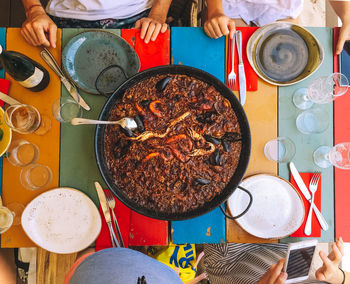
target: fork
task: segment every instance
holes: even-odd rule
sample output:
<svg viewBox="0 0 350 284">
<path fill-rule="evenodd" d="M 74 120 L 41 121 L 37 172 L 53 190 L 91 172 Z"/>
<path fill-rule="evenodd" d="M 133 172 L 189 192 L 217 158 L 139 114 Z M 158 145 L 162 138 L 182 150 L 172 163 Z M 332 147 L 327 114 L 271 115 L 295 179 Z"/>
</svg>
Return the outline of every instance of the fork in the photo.
<svg viewBox="0 0 350 284">
<path fill-rule="evenodd" d="M 321 174 L 320 172 L 316 172 L 312 177 L 309 184 L 309 189 L 312 195 L 311 200 L 310 207 L 304 231 L 305 235 L 311 235 L 311 230 L 312 214 L 314 202 L 314 197 L 317 190 L 319 179 L 320 181 Z"/>
<path fill-rule="evenodd" d="M 110 191 L 105 191 L 105 193 L 108 205 L 110 208 L 111 209 L 114 222 L 118 237 L 118 238 L 120 242 L 121 247 L 125 247 L 124 244 L 121 233 L 117 219 L 114 212 L 115 205 L 116 205 L 114 197 Z"/>
<path fill-rule="evenodd" d="M 228 82 L 229 86 L 231 89 L 235 89 L 236 85 L 236 75 L 234 67 L 235 49 L 235 34 L 234 34 L 232 39 L 231 40 L 231 59 L 232 69 L 228 76 Z"/>
</svg>

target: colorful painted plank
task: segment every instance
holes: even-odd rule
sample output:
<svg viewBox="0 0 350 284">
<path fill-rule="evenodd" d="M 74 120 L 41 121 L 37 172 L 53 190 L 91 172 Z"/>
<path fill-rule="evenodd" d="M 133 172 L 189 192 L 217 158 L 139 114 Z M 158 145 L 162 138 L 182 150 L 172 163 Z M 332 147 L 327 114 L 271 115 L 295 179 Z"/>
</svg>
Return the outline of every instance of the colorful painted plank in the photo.
<svg viewBox="0 0 350 284">
<path fill-rule="evenodd" d="M 335 186 L 335 233 L 336 237 L 342 237 L 345 242 L 350 242 L 350 221 L 348 217 L 349 213 L 349 205 L 350 195 L 348 186 L 350 178 L 350 171 L 335 168 L 334 182 Z M 334 145 L 343 142 L 350 142 L 350 118 L 349 114 L 350 104 L 350 89 L 347 94 L 335 100 L 334 105 Z M 350 83 L 350 55 L 343 50 L 339 59 L 339 66 L 336 65 L 337 61 L 335 60 L 334 71 L 342 73 L 347 76 Z M 339 31 L 339 27 L 334 30 L 335 36 L 334 44 L 336 42 Z"/>
<path fill-rule="evenodd" d="M 172 28 L 171 48 L 172 50 L 172 60 L 173 64 L 177 64 L 190 66 L 198 68 L 210 73 L 219 79 L 224 82 L 225 78 L 225 40 L 223 37 L 216 40 L 208 37 L 201 28 Z M 217 243 L 226 241 L 225 217 L 218 208 L 200 217 L 188 220 L 172 222 L 172 239 L 174 244 L 195 243 Z"/>
<path fill-rule="evenodd" d="M 157 37 L 156 41 L 145 44 L 144 42 L 140 37 L 140 30 L 136 29 L 126 29 L 122 31 L 122 37 L 132 45 L 140 58 L 141 66 L 140 71 L 161 65 L 168 65 L 170 58 L 170 32 L 167 31 Z M 169 222 L 153 219 L 139 214 L 131 210 L 130 219 L 129 244 L 130 246 L 151 245 L 168 245 L 168 226 Z"/>
<path fill-rule="evenodd" d="M 20 29 L 16 28 L 9 28 L 7 31 L 7 49 L 20 52 L 32 58 L 46 67 L 50 74 L 50 83 L 46 89 L 38 93 L 34 93 L 24 88 L 18 83 L 8 76 L 5 77 L 13 82 L 12 83 L 9 94 L 13 97 L 21 102 L 35 106 L 43 116 L 48 117 L 52 123 L 51 129 L 46 134 L 42 135 L 33 134 L 21 135 L 17 133 L 13 133 L 13 140 L 21 138 L 25 139 L 37 145 L 40 151 L 40 155 L 38 163 L 46 165 L 51 168 L 53 175 L 52 182 L 42 190 L 33 191 L 25 189 L 21 184 L 19 178 L 21 168 L 12 166 L 7 160 L 3 160 L 3 199 L 5 205 L 15 202 L 26 205 L 35 197 L 41 193 L 47 190 L 58 186 L 59 172 L 59 138 L 60 132 L 58 123 L 54 121 L 51 112 L 51 106 L 54 100 L 60 96 L 60 81 L 57 76 L 46 64 L 40 56 L 40 48 L 29 46 L 24 40 L 20 33 Z M 33 246 L 33 244 L 25 234 L 21 226 L 12 226 L 7 232 L 2 235 L 1 243 L 1 247 L 20 247 Z M 56 60 L 60 62 L 60 57 L 61 43 L 60 38 L 61 32 L 59 29 L 58 34 L 57 48 L 51 51 Z"/>
<path fill-rule="evenodd" d="M 333 49 L 332 45 L 333 39 L 333 33 L 331 28 L 308 28 L 320 42 L 324 50 L 325 58 L 319 69 L 311 76 L 305 80 L 297 84 L 286 87 L 279 87 L 279 136 L 285 136 L 290 138 L 296 144 L 296 154 L 293 160 L 297 168 L 301 172 L 309 172 L 322 171 L 322 212 L 329 225 L 329 230 L 321 232 L 321 237 L 317 239 L 321 242 L 331 242 L 334 238 L 334 187 L 333 168 L 323 169 L 316 166 L 313 161 L 313 153 L 316 148 L 322 145 L 333 145 L 333 105 L 329 104 L 316 106 L 321 108 L 328 113 L 330 124 L 329 128 L 324 132 L 320 134 L 307 135 L 299 132 L 296 127 L 296 118 L 300 111 L 293 105 L 292 96 L 295 90 L 302 87 L 308 87 L 314 79 L 332 73 L 333 67 Z M 279 175 L 285 179 L 289 179 L 290 174 L 286 164 L 279 164 Z M 306 239 L 304 238 L 286 238 L 281 242 L 292 242 Z"/>
<path fill-rule="evenodd" d="M 5 50 L 6 46 L 6 29 L 4 28 L 0 28 L 0 44 Z M 2 175 L 3 161 L 1 156 L 0 159 L 0 197 L 2 193 Z M 5 74 L 4 69 L 0 69 L 0 78 L 4 78 L 5 76 Z"/>
</svg>

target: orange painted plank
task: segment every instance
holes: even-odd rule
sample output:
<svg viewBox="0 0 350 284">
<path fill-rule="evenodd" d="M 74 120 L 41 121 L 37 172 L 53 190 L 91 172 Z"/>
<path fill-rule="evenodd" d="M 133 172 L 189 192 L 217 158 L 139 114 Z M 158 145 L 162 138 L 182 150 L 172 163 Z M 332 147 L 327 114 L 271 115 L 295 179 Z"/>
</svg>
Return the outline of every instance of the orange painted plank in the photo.
<svg viewBox="0 0 350 284">
<path fill-rule="evenodd" d="M 250 126 L 252 139 L 252 147 L 250 160 L 246 174 L 246 177 L 256 174 L 266 173 L 268 174 L 277 175 L 277 163 L 268 160 L 264 155 L 264 146 L 267 141 L 277 137 L 278 129 L 278 119 L 277 110 L 278 106 L 277 102 L 278 96 L 277 87 L 264 82 L 259 77 L 258 82 L 258 90 L 255 92 L 247 92 L 247 99 L 244 108 L 246 112 Z M 276 242 L 276 240 L 269 240 L 258 238 L 249 234 L 240 227 L 235 221 L 227 219 L 226 225 L 227 237 L 227 242 L 246 243 L 259 243 Z"/>
<path fill-rule="evenodd" d="M 7 31 L 7 50 L 12 50 L 20 52 L 24 54 L 43 65 L 50 72 L 50 82 L 47 88 L 38 93 L 31 92 L 23 87 L 7 75 L 6 78 L 12 81 L 9 96 L 13 97 L 21 102 L 35 106 L 41 114 L 49 117 L 52 123 L 51 130 L 44 135 L 29 134 L 24 135 L 13 132 L 13 139 L 23 138 L 37 145 L 40 151 L 40 155 L 38 163 L 46 165 L 50 167 L 53 173 L 53 177 L 52 181 L 46 188 L 36 191 L 31 191 L 24 188 L 21 184 L 19 178 L 21 168 L 12 166 L 5 158 L 3 165 L 3 200 L 5 205 L 11 203 L 16 202 L 26 205 L 35 197 L 46 190 L 58 187 L 59 173 L 59 147 L 60 125 L 53 117 L 51 113 L 51 106 L 54 100 L 60 96 L 61 90 L 61 86 L 60 81 L 57 76 L 46 64 L 40 57 L 40 48 L 31 46 L 26 43 L 22 37 L 18 28 L 9 28 Z M 21 226 L 12 226 L 8 231 L 1 236 L 1 247 L 26 247 L 34 245 L 25 234 Z M 59 29 L 58 34 L 57 48 L 50 51 L 59 63 L 60 62 L 61 42 L 61 32 Z"/>
</svg>

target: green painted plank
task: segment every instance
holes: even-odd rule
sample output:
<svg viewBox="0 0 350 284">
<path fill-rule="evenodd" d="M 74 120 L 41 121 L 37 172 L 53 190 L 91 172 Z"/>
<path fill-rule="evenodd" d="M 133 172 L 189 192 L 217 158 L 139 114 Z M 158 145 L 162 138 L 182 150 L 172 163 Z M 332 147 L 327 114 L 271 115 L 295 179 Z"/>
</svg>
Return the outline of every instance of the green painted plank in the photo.
<svg viewBox="0 0 350 284">
<path fill-rule="evenodd" d="M 95 203 L 97 205 L 99 204 L 93 181 L 99 181 L 104 187 L 105 185 L 97 167 L 94 148 L 95 126 L 91 125 L 71 126 L 73 125 L 61 123 L 60 166 L 60 186 L 66 186 L 78 189 L 87 194 Z M 83 112 L 83 118 L 97 119 L 103 106 L 106 101 L 105 97 L 97 95 L 91 95 L 79 90 L 79 92 L 90 107 L 92 110 Z M 72 37 L 79 33 L 88 30 L 86 29 L 63 29 L 62 38 L 62 49 Z M 69 96 L 67 91 L 62 85 L 62 89 L 61 93 L 62 97 Z M 120 30 L 108 30 L 116 34 L 120 36 Z"/>
<path fill-rule="evenodd" d="M 313 163 L 313 151 L 321 145 L 333 145 L 333 104 L 319 105 L 329 113 L 330 125 L 326 131 L 320 134 L 307 135 L 301 133 L 297 130 L 295 121 L 297 116 L 301 111 L 296 108 L 292 101 L 293 92 L 299 88 L 304 87 L 308 87 L 314 79 L 318 77 L 328 75 L 333 72 L 333 32 L 331 28 L 308 28 L 320 42 L 324 49 L 325 57 L 323 62 L 318 70 L 309 78 L 297 84 L 286 87 L 279 87 L 279 136 L 285 136 L 291 138 L 294 142 L 296 146 L 296 154 L 293 160 L 297 168 L 301 172 L 309 172 L 322 171 L 322 212 L 329 225 L 328 231 L 321 231 L 321 237 L 317 239 L 321 242 L 330 242 L 334 240 L 334 182 L 333 167 L 326 169 L 321 169 Z M 284 178 L 289 180 L 290 173 L 286 164 L 279 164 L 279 175 Z M 308 238 L 286 238 L 281 242 L 291 242 L 303 240 Z"/>
</svg>

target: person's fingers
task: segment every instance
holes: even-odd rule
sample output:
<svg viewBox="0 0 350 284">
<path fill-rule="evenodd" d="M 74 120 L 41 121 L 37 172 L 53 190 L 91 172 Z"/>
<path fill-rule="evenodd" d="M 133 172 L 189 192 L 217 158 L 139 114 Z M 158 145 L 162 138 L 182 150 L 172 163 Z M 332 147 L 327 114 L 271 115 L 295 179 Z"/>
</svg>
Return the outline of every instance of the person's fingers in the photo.
<svg viewBox="0 0 350 284">
<path fill-rule="evenodd" d="M 336 244 L 339 250 L 343 257 L 344 255 L 344 243 L 342 237 L 339 237 L 336 242 Z"/>
<path fill-rule="evenodd" d="M 326 278 L 324 274 L 324 270 L 320 268 L 320 269 L 317 270 L 315 274 L 316 279 L 320 281 L 325 281 Z"/>
<path fill-rule="evenodd" d="M 208 22 L 207 26 L 206 26 L 209 36 L 213 38 L 217 38 L 215 34 L 214 30 L 211 23 Z"/>
<path fill-rule="evenodd" d="M 345 41 L 350 39 L 350 26 L 342 26 L 340 30 L 340 31 L 336 47 L 336 54 L 340 54 L 344 46 Z"/>
<path fill-rule="evenodd" d="M 141 19 L 140 19 L 136 21 L 134 28 L 138 29 L 141 28 Z"/>
<path fill-rule="evenodd" d="M 158 23 L 158 25 L 157 23 L 153 32 L 153 34 L 151 38 L 152 41 L 155 41 L 162 27 L 162 24 Z"/>
<path fill-rule="evenodd" d="M 223 36 L 223 34 L 221 30 L 218 22 L 216 20 L 214 23 L 213 21 L 211 25 L 214 31 L 214 35 L 215 33 L 216 38 L 218 38 L 222 36 Z"/>
<path fill-rule="evenodd" d="M 284 284 L 287 279 L 288 275 L 286 272 L 281 272 L 277 279 L 274 283 L 275 284 Z"/>
<path fill-rule="evenodd" d="M 150 26 L 150 21 L 146 20 L 144 20 L 143 22 L 142 20 L 141 27 L 140 38 L 143 39 L 145 38 L 146 33 L 148 30 L 149 24 Z"/>
<path fill-rule="evenodd" d="M 334 263 L 339 264 L 341 262 L 342 258 L 342 256 L 343 256 L 341 252 L 336 244 L 332 244 L 332 249 L 334 253 L 334 257 L 333 262 L 336 262 Z"/>
<path fill-rule="evenodd" d="M 161 31 L 161 33 L 167 32 L 166 31 L 168 27 L 168 26 L 166 23 L 162 24 Z"/>
<path fill-rule="evenodd" d="M 235 24 L 234 21 L 231 20 L 229 21 L 227 26 L 229 31 L 229 35 L 230 39 L 233 39 L 234 34 L 236 30 Z"/>
<path fill-rule="evenodd" d="M 43 46 L 48 47 L 50 46 L 50 42 L 47 39 L 45 35 L 44 30 L 42 27 L 37 27 L 35 31 L 38 38 L 39 44 L 40 45 L 45 45 Z"/>
<path fill-rule="evenodd" d="M 28 25 L 27 28 L 27 30 L 32 40 L 35 44 L 35 46 L 41 45 L 40 44 L 40 42 L 37 36 L 35 31 L 31 25 Z"/>
<path fill-rule="evenodd" d="M 206 34 L 210 37 L 212 37 L 210 32 L 207 27 L 207 24 L 204 25 L 204 30 Z"/>
<path fill-rule="evenodd" d="M 319 255 L 323 262 L 323 266 L 324 265 L 326 269 L 330 269 L 331 268 L 333 264 L 332 262 L 326 255 L 323 251 L 320 251 Z"/>
<path fill-rule="evenodd" d="M 27 29 L 23 29 L 21 30 L 23 35 L 28 43 L 33 46 L 36 46 L 36 44 L 32 38 L 30 33 Z"/>
<path fill-rule="evenodd" d="M 147 32 L 144 39 L 144 42 L 147 43 L 149 42 L 154 31 L 156 27 L 155 23 L 151 22 L 148 26 Z"/>
<path fill-rule="evenodd" d="M 57 34 L 57 26 L 54 24 L 50 24 L 49 27 L 49 39 L 50 43 L 53 48 L 56 48 Z"/>
<path fill-rule="evenodd" d="M 219 24 L 218 22 L 221 31 L 224 36 L 225 34 L 225 36 L 229 34 L 229 30 L 228 26 L 229 22 L 223 21 L 219 21 Z"/>
</svg>

